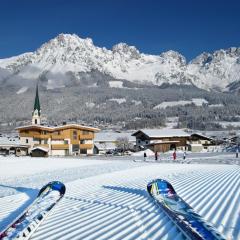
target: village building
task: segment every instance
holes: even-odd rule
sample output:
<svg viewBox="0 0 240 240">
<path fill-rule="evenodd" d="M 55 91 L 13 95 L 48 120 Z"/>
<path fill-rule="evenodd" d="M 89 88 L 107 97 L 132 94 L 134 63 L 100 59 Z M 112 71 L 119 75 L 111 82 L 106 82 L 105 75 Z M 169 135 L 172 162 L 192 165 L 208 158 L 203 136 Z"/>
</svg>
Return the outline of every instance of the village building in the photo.
<svg viewBox="0 0 240 240">
<path fill-rule="evenodd" d="M 100 129 L 92 127 L 85 126 L 77 124 L 65 124 L 58 126 L 46 126 L 41 124 L 41 112 L 39 96 L 37 86 L 34 105 L 34 109 L 32 115 L 32 123 L 33 124 L 16 128 L 18 130 L 20 139 L 20 144 L 29 146 L 28 153 L 34 156 L 63 156 L 70 155 L 89 154 L 93 154 L 94 144 L 93 142 L 96 132 L 100 131 Z"/>
<path fill-rule="evenodd" d="M 188 142 L 190 139 L 191 135 L 183 130 L 181 129 L 168 129 L 164 128 L 166 129 L 145 129 L 139 130 L 131 135 L 136 137 L 136 147 L 140 149 L 146 148 L 150 149 L 155 152 L 166 152 L 170 150 L 187 150 Z"/>
<path fill-rule="evenodd" d="M 116 144 L 119 139 L 126 139 L 129 144 L 130 145 L 134 146 L 135 144 L 135 137 L 132 136 L 132 132 L 128 132 L 110 131 L 103 131 L 96 133 L 96 135 L 94 141 L 94 153 L 97 154 L 104 154 L 113 152 L 117 147 L 117 145 Z"/>
<path fill-rule="evenodd" d="M 191 137 L 188 144 L 188 150 L 194 152 L 200 152 L 204 150 L 209 151 L 210 151 L 214 150 L 214 146 L 215 146 L 213 143 L 213 139 L 211 138 L 198 133 L 194 133 L 190 135 L 192 136 Z"/>
<path fill-rule="evenodd" d="M 21 144 L 19 140 L 19 138 L 12 137 L 0 136 L 0 155 L 9 155 L 14 154 L 12 155 L 20 156 L 27 155 L 28 153 L 29 146 L 25 144 Z"/>
</svg>

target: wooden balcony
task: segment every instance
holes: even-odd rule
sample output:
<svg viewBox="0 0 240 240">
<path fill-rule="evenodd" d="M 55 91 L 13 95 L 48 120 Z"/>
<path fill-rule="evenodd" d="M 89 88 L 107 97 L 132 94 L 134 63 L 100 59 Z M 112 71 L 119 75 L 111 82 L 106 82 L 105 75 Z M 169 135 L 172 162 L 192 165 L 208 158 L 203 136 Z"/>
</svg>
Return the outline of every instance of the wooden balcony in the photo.
<svg viewBox="0 0 240 240">
<path fill-rule="evenodd" d="M 52 144 L 51 147 L 52 150 L 62 150 L 69 149 L 69 145 L 67 144 Z"/>
<path fill-rule="evenodd" d="M 65 138 L 65 136 L 63 135 L 51 135 L 51 139 L 54 140 L 64 140 Z"/>
<path fill-rule="evenodd" d="M 94 134 L 93 133 L 85 135 L 81 134 L 79 138 L 81 140 L 90 140 L 94 138 Z"/>
<path fill-rule="evenodd" d="M 50 138 L 50 135 L 48 134 L 44 135 L 37 133 L 20 133 L 20 137 L 28 137 L 42 139 L 46 139 Z"/>
<path fill-rule="evenodd" d="M 93 148 L 93 144 L 80 144 L 80 149 L 92 149 Z"/>
</svg>

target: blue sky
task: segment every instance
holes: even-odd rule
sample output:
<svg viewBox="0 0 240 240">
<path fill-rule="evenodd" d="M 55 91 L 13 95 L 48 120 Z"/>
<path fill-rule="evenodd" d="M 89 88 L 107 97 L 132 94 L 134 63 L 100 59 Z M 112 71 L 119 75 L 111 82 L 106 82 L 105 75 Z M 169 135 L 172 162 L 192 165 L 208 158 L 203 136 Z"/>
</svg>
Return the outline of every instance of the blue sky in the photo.
<svg viewBox="0 0 240 240">
<path fill-rule="evenodd" d="M 54 0 L 0 0 L 0 58 L 8 57 L 35 50 L 42 44 L 60 33 L 74 33 L 84 38 L 89 37 L 93 39 L 95 45 L 110 48 L 115 44 L 121 42 L 125 42 L 130 45 L 134 45 L 142 52 L 156 54 L 172 49 L 180 52 L 189 60 L 195 57 L 204 51 L 212 51 L 233 46 L 240 47 L 240 1 L 233 0 L 157 0 Z"/>
</svg>

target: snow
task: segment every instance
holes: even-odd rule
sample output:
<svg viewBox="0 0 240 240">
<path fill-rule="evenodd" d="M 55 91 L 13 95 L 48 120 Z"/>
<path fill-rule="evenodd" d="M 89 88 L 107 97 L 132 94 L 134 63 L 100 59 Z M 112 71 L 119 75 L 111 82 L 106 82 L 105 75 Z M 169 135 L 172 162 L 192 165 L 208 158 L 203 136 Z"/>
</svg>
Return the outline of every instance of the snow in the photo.
<svg viewBox="0 0 240 240">
<path fill-rule="evenodd" d="M 213 154 L 188 154 L 186 157 L 199 164 L 185 164 L 153 162 L 132 162 L 133 157 L 103 158 L 108 160 L 96 157 L 80 158 L 54 158 L 0 157 L 1 172 L 5 175 L 0 177 L 2 186 L 7 192 L 6 179 L 12 188 L 16 188 L 19 194 L 0 198 L 0 230 L 9 221 L 32 202 L 37 191 L 42 185 L 50 180 L 60 180 L 64 182 L 67 190 L 65 196 L 33 235 L 32 239 L 38 240 L 43 239 L 123 239 L 177 239 L 184 240 L 183 236 L 177 227 L 173 224 L 162 210 L 155 205 L 146 192 L 146 186 L 149 181 L 156 178 L 163 178 L 171 182 L 177 193 L 199 213 L 207 221 L 214 225 L 227 239 L 239 239 L 240 235 L 239 217 L 240 205 L 239 199 L 240 189 L 239 165 L 216 164 L 219 160 L 235 163 L 234 154 Z M 169 153 L 159 156 L 166 158 Z M 211 161 L 211 164 L 198 163 Z M 22 181 L 24 181 L 24 187 L 20 187 Z M 29 167 L 32 170 L 25 173 Z M 74 174 L 76 178 L 72 178 Z"/>
<path fill-rule="evenodd" d="M 223 107 L 225 106 L 223 104 L 212 104 L 207 106 L 211 108 L 218 107 L 216 108 Z"/>
<path fill-rule="evenodd" d="M 91 102 L 87 102 L 85 103 L 86 107 L 91 108 L 93 108 L 95 105 L 95 103 Z"/>
<path fill-rule="evenodd" d="M 181 101 L 175 101 L 163 102 L 158 105 L 157 105 L 152 109 L 164 109 L 168 107 L 183 106 L 188 105 L 192 103 L 191 101 L 179 100 Z"/>
<path fill-rule="evenodd" d="M 20 142 L 19 138 L 5 137 L 0 137 L 0 145 L 19 145 L 20 143 Z"/>
<path fill-rule="evenodd" d="M 204 99 L 198 98 L 193 98 L 192 101 L 195 106 L 202 106 L 208 104 L 208 101 Z"/>
<path fill-rule="evenodd" d="M 209 103 L 208 102 L 208 101 L 204 99 L 198 98 L 194 98 L 191 100 L 183 100 L 175 101 L 163 102 L 155 106 L 153 109 L 166 109 L 168 107 L 183 106 L 193 104 L 196 106 L 202 106 Z"/>
<path fill-rule="evenodd" d="M 21 94 L 27 91 L 28 89 L 28 87 L 24 87 L 20 88 L 17 92 L 17 94 Z"/>
<path fill-rule="evenodd" d="M 48 152 L 50 150 L 44 147 L 36 146 L 38 147 L 35 147 L 31 150 L 33 151 L 38 149 L 44 151 L 44 152 Z"/>
<path fill-rule="evenodd" d="M 94 142 L 114 142 L 119 138 L 129 138 L 127 139 L 131 142 L 136 142 L 136 138 L 132 136 L 133 131 L 115 132 L 117 131 L 100 131 L 95 134 L 95 137 Z"/>
<path fill-rule="evenodd" d="M 131 102 L 135 104 L 135 106 L 137 106 L 142 104 L 142 101 L 132 100 Z"/>
<path fill-rule="evenodd" d="M 0 59 L 0 67 L 12 82 L 10 77 L 13 73 L 19 80 L 36 80 L 43 76 L 48 80 L 45 87 L 52 89 L 67 86 L 69 82 L 72 78 L 70 72 L 77 79 L 81 78 L 78 73 L 91 73 L 93 70 L 109 76 L 113 79 L 122 79 L 134 82 L 147 84 L 162 85 L 163 83 L 172 84 L 176 84 L 193 85 L 207 90 L 212 89 L 228 90 L 232 87 L 228 84 L 235 83 L 239 80 L 240 67 L 239 69 L 239 48 L 232 48 L 216 51 L 212 54 L 208 53 L 203 53 L 187 64 L 185 57 L 179 53 L 171 50 L 157 55 L 152 55 L 141 53 L 136 47 L 121 43 L 117 44 L 110 50 L 103 48 L 94 45 L 92 40 L 88 38 L 83 39 L 75 34 L 61 34 L 39 47 L 36 51 L 5 59 Z M 119 88 L 123 87 L 121 81 L 110 81 L 109 86 Z"/>
<path fill-rule="evenodd" d="M 118 103 L 119 104 L 125 103 L 126 102 L 126 98 L 111 98 L 113 99 L 109 99 L 109 101 L 114 101 Z"/>
<path fill-rule="evenodd" d="M 109 84 L 110 88 L 123 88 L 123 82 L 121 81 L 109 81 Z"/>
<path fill-rule="evenodd" d="M 148 149 L 146 150 L 137 152 L 132 154 L 132 156 L 138 157 L 142 157 L 143 158 L 144 154 L 145 152 L 147 157 L 154 156 L 155 156 L 155 154 L 152 150 Z"/>
<path fill-rule="evenodd" d="M 175 129 L 167 128 L 164 128 L 160 129 L 142 129 L 138 131 L 135 132 L 134 135 L 138 132 L 140 131 L 142 132 L 146 135 L 152 138 L 155 137 L 155 138 L 164 137 L 189 137 L 190 135 L 190 134 L 186 132 L 182 129 Z"/>
<path fill-rule="evenodd" d="M 219 122 L 215 122 L 219 124 L 224 128 L 226 128 L 230 126 L 235 127 L 240 127 L 240 122 L 233 122 L 221 121 L 217 121 Z"/>
</svg>

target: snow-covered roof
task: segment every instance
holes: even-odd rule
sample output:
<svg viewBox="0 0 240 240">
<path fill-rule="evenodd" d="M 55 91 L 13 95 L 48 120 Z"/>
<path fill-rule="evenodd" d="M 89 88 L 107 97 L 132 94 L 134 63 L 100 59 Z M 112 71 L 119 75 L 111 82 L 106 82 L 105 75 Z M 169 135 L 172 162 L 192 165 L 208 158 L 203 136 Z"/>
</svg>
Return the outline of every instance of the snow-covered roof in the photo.
<svg viewBox="0 0 240 240">
<path fill-rule="evenodd" d="M 0 137 L 0 145 L 19 145 L 20 143 L 19 139 L 17 138 L 12 138 L 4 137 Z"/>
<path fill-rule="evenodd" d="M 106 141 L 112 142 L 116 141 L 119 137 L 126 137 L 130 140 L 128 141 L 134 142 L 136 141 L 134 136 L 133 138 L 132 133 L 134 132 L 122 132 L 106 131 L 103 131 L 99 132 L 95 134 L 95 138 L 94 141 L 97 142 L 108 142 Z"/>
<path fill-rule="evenodd" d="M 209 137 L 199 133 L 192 133 L 191 136 L 194 136 L 195 135 L 203 138 L 208 140 L 212 140 L 213 139 Z"/>
<path fill-rule="evenodd" d="M 150 145 L 153 144 L 151 145 L 156 144 L 161 144 L 174 143 L 178 143 L 181 141 L 168 141 L 156 140 L 152 140 L 151 142 L 150 140 Z"/>
<path fill-rule="evenodd" d="M 37 128 L 45 130 L 44 129 L 51 131 L 59 130 L 69 128 L 78 128 L 84 130 L 88 130 L 96 132 L 100 131 L 100 129 L 94 127 L 86 126 L 78 124 L 68 124 L 64 125 L 54 126 L 36 125 L 30 125 L 22 126 L 15 129 L 18 130 L 26 129 Z"/>
<path fill-rule="evenodd" d="M 34 147 L 31 151 L 38 150 L 45 151 L 43 152 L 48 152 L 49 150 L 49 149 L 44 147 L 38 146 Z"/>
<path fill-rule="evenodd" d="M 132 136 L 136 136 L 139 132 L 141 132 L 151 138 L 155 138 L 172 137 L 190 137 L 190 134 L 186 132 L 182 129 L 172 129 L 164 128 L 162 129 L 145 129 L 139 130 L 136 132 L 132 134 Z"/>
</svg>

